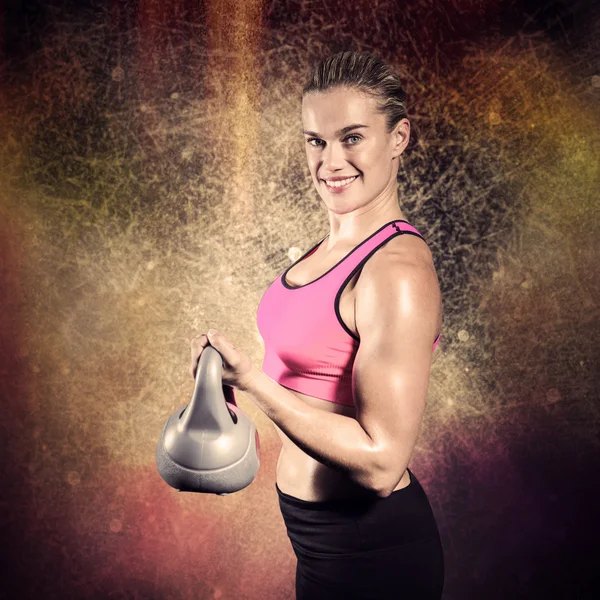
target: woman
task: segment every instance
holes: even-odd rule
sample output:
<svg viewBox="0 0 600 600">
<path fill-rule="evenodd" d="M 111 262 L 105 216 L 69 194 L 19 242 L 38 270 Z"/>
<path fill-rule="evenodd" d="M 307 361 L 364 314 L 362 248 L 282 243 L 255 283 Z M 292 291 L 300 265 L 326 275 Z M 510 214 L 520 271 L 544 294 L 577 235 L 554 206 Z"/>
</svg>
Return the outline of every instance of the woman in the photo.
<svg viewBox="0 0 600 600">
<path fill-rule="evenodd" d="M 367 53 L 343 52 L 318 63 L 303 91 L 302 112 L 307 159 L 313 182 L 328 211 L 330 233 L 281 274 L 263 294 L 256 319 L 266 348 L 262 372 L 222 335 L 200 336 L 192 342 L 192 377 L 202 349 L 210 342 L 223 356 L 223 383 L 244 391 L 272 419 L 283 443 L 277 466 L 276 488 L 283 517 L 297 560 L 296 599 L 440 599 L 443 586 L 444 568 L 443 553 L 435 518 L 423 488 L 408 467 L 421 424 L 426 399 L 431 360 L 441 329 L 441 295 L 430 251 L 420 234 L 408 224 L 399 206 L 396 181 L 400 156 L 409 142 L 410 130 L 401 83 L 385 64 Z"/>
</svg>

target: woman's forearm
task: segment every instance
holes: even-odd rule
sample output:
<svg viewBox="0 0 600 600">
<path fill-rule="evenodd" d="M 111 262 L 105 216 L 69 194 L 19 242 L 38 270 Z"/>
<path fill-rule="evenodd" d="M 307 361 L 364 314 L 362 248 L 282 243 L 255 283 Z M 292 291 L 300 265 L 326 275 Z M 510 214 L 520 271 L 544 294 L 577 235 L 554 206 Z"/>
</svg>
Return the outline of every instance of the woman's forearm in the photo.
<svg viewBox="0 0 600 600">
<path fill-rule="evenodd" d="M 371 439 L 355 418 L 319 410 L 304 402 L 290 391 L 273 380 L 258 368 L 251 379 L 241 390 L 248 395 L 271 420 L 304 452 L 326 466 L 342 471 L 360 486 L 380 492 L 383 488 L 378 484 L 381 480 L 375 448 Z"/>
</svg>

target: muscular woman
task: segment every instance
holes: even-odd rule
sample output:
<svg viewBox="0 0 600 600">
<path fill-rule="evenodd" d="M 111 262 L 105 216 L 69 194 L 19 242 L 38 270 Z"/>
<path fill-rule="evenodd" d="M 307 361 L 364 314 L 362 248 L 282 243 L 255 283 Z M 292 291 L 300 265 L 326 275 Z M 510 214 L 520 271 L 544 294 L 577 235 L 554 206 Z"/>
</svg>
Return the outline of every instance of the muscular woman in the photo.
<svg viewBox="0 0 600 600">
<path fill-rule="evenodd" d="M 276 490 L 287 533 L 297 558 L 296 600 L 375 599 L 440 600 L 444 575 L 443 551 L 434 515 L 424 490 L 408 466 L 420 429 L 426 401 L 432 354 L 438 342 L 442 316 L 441 297 L 431 254 L 421 234 L 407 222 L 398 202 L 397 179 L 400 156 L 407 146 L 411 135 L 401 80 L 381 61 L 368 53 L 342 52 L 320 62 L 313 70 L 302 94 L 302 118 L 307 160 L 314 185 L 328 212 L 329 233 L 275 279 L 263 295 L 257 313 L 258 327 L 266 347 L 262 371 L 221 335 L 197 337 L 192 343 L 192 376 L 202 349 L 210 342 L 224 357 L 224 383 L 242 390 L 272 419 L 283 444 L 277 465 Z"/>
</svg>

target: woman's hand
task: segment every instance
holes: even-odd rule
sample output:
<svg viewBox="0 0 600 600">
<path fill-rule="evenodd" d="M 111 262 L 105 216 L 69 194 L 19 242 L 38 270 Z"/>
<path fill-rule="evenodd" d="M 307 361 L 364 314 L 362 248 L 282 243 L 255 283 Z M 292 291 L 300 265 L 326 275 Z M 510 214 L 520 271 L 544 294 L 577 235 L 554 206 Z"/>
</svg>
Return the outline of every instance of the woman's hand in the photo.
<svg viewBox="0 0 600 600">
<path fill-rule="evenodd" d="M 236 349 L 231 342 L 218 332 L 212 334 L 213 330 L 209 330 L 208 334 L 203 334 L 192 339 L 191 344 L 191 376 L 195 379 L 198 363 L 203 350 L 206 346 L 210 345 L 218 351 L 222 358 L 223 367 L 222 378 L 223 385 L 227 385 L 238 389 L 244 391 L 256 373 L 257 369 L 250 359 L 242 352 Z"/>
</svg>

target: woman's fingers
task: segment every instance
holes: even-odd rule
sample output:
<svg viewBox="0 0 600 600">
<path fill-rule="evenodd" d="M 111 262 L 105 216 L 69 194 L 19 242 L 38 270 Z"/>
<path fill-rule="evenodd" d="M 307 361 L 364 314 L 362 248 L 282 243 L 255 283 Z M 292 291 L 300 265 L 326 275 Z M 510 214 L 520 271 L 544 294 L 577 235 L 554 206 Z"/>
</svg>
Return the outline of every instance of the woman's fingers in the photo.
<svg viewBox="0 0 600 600">
<path fill-rule="evenodd" d="M 203 350 L 208 344 L 208 339 L 205 333 L 201 335 L 194 337 L 191 342 L 191 366 L 190 370 L 192 378 L 195 379 L 198 363 Z"/>
</svg>

